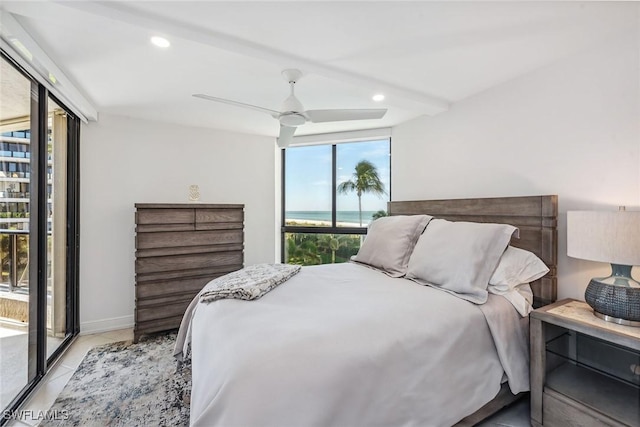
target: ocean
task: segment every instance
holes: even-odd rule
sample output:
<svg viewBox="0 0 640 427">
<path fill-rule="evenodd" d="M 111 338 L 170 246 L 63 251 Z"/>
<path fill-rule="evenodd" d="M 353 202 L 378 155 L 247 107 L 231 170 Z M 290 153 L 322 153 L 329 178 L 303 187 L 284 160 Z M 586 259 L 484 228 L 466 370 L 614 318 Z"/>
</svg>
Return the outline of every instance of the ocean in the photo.
<svg viewBox="0 0 640 427">
<path fill-rule="evenodd" d="M 290 220 L 296 220 L 294 219 L 302 220 L 325 221 L 331 221 L 331 211 L 286 211 L 285 219 Z M 337 222 L 359 223 L 359 211 L 337 211 Z M 362 211 L 362 215 L 363 225 L 367 225 L 372 218 L 372 216 L 376 211 Z"/>
</svg>

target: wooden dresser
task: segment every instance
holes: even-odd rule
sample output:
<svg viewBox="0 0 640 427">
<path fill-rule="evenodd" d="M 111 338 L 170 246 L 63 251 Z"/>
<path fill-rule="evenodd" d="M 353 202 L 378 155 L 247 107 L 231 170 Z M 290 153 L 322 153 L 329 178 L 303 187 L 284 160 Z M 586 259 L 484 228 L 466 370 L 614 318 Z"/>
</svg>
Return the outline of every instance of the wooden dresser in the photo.
<svg viewBox="0 0 640 427">
<path fill-rule="evenodd" d="M 178 328 L 185 310 L 189 303 L 208 281 L 243 267 L 244 233 L 243 229 L 244 205 L 236 204 L 160 204 L 138 203 L 136 207 L 135 316 L 134 343 L 144 334 Z"/>
</svg>

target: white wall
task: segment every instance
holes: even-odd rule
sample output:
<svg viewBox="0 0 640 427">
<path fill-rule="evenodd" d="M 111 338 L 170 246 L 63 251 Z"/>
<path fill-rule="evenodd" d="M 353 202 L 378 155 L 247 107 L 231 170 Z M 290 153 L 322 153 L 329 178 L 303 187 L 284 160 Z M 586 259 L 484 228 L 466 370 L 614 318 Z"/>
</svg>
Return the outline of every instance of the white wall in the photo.
<svg viewBox="0 0 640 427">
<path fill-rule="evenodd" d="M 245 203 L 245 264 L 275 261 L 275 225 L 274 155 L 275 145 L 273 138 L 181 126 L 101 114 L 99 122 L 83 126 L 81 137 L 81 233 L 80 274 L 80 320 L 82 333 L 132 326 L 134 306 L 134 235 L 134 203 L 155 202 L 188 202 L 188 185 L 199 184 L 202 203 Z"/>
<path fill-rule="evenodd" d="M 559 195 L 559 275 L 558 296 L 584 299 L 584 290 L 591 277 L 610 273 L 608 265 L 572 259 L 566 256 L 566 211 L 578 209 L 615 209 L 619 205 L 639 207 L 640 203 L 640 94 L 639 37 L 636 31 L 499 86 L 456 104 L 449 111 L 434 117 L 422 117 L 394 128 L 392 140 L 392 192 L 394 200 L 509 196 L 555 194 Z"/>
<path fill-rule="evenodd" d="M 640 206 L 640 67 L 638 32 L 616 39 L 455 104 L 450 111 L 434 117 L 420 118 L 393 128 L 392 151 L 392 192 L 394 200 L 559 194 L 559 297 L 582 298 L 589 278 L 609 273 L 607 265 L 571 259 L 566 256 L 566 210 Z M 199 184 L 203 203 L 245 203 L 245 264 L 279 260 L 277 218 L 279 182 L 279 157 L 272 138 L 160 123 L 102 114 L 99 122 L 83 126 L 81 148 L 81 209 L 80 320 L 83 333 L 133 325 L 134 293 L 134 202 L 186 202 L 188 184 Z"/>
</svg>

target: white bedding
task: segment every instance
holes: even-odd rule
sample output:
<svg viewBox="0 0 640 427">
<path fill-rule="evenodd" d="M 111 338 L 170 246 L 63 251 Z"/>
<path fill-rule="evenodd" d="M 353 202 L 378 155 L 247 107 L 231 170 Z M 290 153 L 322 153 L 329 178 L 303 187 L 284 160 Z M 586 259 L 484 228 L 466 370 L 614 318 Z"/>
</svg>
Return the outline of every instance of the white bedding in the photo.
<svg viewBox="0 0 640 427">
<path fill-rule="evenodd" d="M 330 426 L 449 426 L 477 410 L 496 395 L 505 371 L 514 393 L 528 388 L 528 372 L 523 373 L 522 365 L 527 366 L 526 349 L 520 319 L 512 305 L 493 294 L 483 309 L 489 313 L 486 319 L 480 307 L 444 292 L 403 279 L 391 278 L 377 271 L 352 263 L 305 267 L 297 276 L 255 301 L 222 300 L 207 304 L 198 303 L 191 324 L 193 379 L 191 405 L 191 424 L 195 426 L 281 427 Z M 491 332 L 502 340 L 518 339 L 522 342 L 501 346 L 499 357 Z M 504 370 L 500 359 L 511 366 Z M 494 322 L 490 330 L 486 320 Z M 185 321 L 182 330 L 190 323 Z"/>
</svg>

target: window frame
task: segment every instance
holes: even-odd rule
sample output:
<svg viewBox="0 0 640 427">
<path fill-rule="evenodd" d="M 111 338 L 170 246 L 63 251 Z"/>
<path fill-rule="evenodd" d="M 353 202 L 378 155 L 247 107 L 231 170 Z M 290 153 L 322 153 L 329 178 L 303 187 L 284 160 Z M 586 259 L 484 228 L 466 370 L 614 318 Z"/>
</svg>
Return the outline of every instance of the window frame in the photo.
<svg viewBox="0 0 640 427">
<path fill-rule="evenodd" d="M 392 199 L 391 186 L 392 174 L 392 164 L 391 160 L 392 150 L 392 139 L 390 136 L 382 138 L 369 138 L 358 141 L 354 141 L 334 142 L 330 144 L 312 144 L 315 145 L 331 145 L 332 161 L 332 183 L 331 226 L 296 226 L 286 225 L 286 148 L 281 149 L 281 218 L 280 259 L 283 264 L 285 262 L 286 242 L 286 233 L 323 234 L 354 235 L 367 235 L 368 226 L 354 227 L 337 226 L 337 145 L 345 143 L 357 143 L 384 140 L 389 140 L 389 187 L 387 190 L 390 202 Z"/>
</svg>

